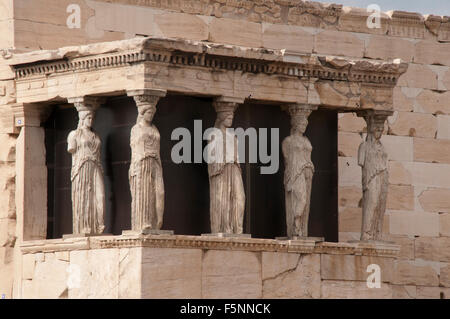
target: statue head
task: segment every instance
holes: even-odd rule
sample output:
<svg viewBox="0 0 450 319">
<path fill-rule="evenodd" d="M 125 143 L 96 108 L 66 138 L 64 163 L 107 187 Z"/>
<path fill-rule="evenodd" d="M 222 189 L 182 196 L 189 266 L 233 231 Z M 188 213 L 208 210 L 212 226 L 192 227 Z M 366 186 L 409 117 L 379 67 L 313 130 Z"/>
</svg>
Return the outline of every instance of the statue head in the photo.
<svg viewBox="0 0 450 319">
<path fill-rule="evenodd" d="M 305 132 L 307 128 L 308 124 L 308 118 L 311 112 L 311 110 L 300 106 L 301 105 L 296 105 L 291 105 L 288 110 L 291 117 L 291 134 L 299 134 L 303 135 Z"/>
<path fill-rule="evenodd" d="M 373 116 L 369 118 L 367 130 L 368 130 L 368 136 L 369 134 L 372 136 L 377 140 L 381 140 L 380 139 L 383 133 L 384 129 L 385 118 L 382 118 Z"/>
<path fill-rule="evenodd" d="M 231 111 L 222 111 L 224 112 L 220 112 L 217 114 L 217 118 L 215 123 L 215 127 L 225 126 L 223 127 L 228 128 L 229 128 L 232 126 L 234 117 L 234 113 Z"/>
<path fill-rule="evenodd" d="M 150 124 L 153 120 L 154 116 L 156 112 L 156 107 L 152 104 L 143 104 L 138 106 L 138 121 L 142 121 L 142 119 L 145 123 Z"/>
<path fill-rule="evenodd" d="M 216 121 L 215 123 L 215 127 L 218 128 L 222 126 L 226 128 L 230 128 L 232 126 L 234 117 L 234 112 L 237 108 L 237 104 L 232 102 L 215 102 L 214 105 L 217 115 Z"/>
<path fill-rule="evenodd" d="M 299 134 L 303 135 L 305 133 L 308 123 L 308 121 L 306 117 L 304 116 L 296 116 L 291 119 L 291 133 L 294 134 Z"/>
<path fill-rule="evenodd" d="M 86 109 L 87 110 L 80 110 L 78 114 L 79 114 L 79 120 L 78 127 L 81 128 L 86 128 L 90 129 L 92 126 L 93 121 L 94 117 L 94 112 L 95 111 Z"/>
</svg>

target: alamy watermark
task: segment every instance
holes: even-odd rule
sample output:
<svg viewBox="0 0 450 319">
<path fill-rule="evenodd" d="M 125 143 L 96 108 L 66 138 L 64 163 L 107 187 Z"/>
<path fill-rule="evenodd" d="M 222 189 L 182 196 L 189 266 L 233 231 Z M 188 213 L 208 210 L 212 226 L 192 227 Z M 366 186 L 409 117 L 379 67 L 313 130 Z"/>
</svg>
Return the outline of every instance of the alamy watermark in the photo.
<svg viewBox="0 0 450 319">
<path fill-rule="evenodd" d="M 370 274 L 367 278 L 367 279 L 366 283 L 368 288 L 372 289 L 373 288 L 381 288 L 381 269 L 379 265 L 377 264 L 371 264 L 367 266 L 366 272 L 370 273 Z"/>
<path fill-rule="evenodd" d="M 278 172 L 279 166 L 279 128 L 270 128 L 270 155 L 268 148 L 268 128 L 260 128 L 258 131 L 252 127 L 245 130 L 242 128 L 227 128 L 225 133 L 217 128 L 208 128 L 203 132 L 202 120 L 194 120 L 194 136 L 192 139 L 191 132 L 186 128 L 179 127 L 172 131 L 171 140 L 180 140 L 177 144 L 173 146 L 171 153 L 171 158 L 174 163 L 202 163 L 202 160 L 209 164 L 216 163 L 230 163 L 235 162 L 242 163 L 246 163 L 246 138 L 248 138 L 248 163 L 255 163 L 260 162 L 267 165 L 260 168 L 261 174 L 274 174 Z M 203 139 L 209 142 L 206 147 L 202 149 Z M 192 142 L 194 145 L 194 153 L 192 157 Z"/>
<path fill-rule="evenodd" d="M 67 18 L 66 23 L 68 28 L 71 29 L 80 29 L 81 27 L 81 9 L 79 5 L 77 4 L 71 4 L 67 6 L 66 11 L 66 12 L 70 14 Z"/>
<path fill-rule="evenodd" d="M 379 5 L 375 4 L 370 4 L 367 8 L 367 12 L 372 14 L 367 18 L 367 27 L 371 29 L 377 29 L 381 28 L 381 9 Z"/>
</svg>

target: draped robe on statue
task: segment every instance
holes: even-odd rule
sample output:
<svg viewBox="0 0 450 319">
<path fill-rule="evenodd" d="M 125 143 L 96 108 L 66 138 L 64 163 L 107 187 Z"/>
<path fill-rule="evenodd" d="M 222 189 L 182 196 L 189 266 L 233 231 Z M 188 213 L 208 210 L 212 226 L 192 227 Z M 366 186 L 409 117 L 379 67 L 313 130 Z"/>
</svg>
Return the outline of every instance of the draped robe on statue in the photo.
<svg viewBox="0 0 450 319">
<path fill-rule="evenodd" d="M 243 222 L 245 206 L 245 195 L 241 172 L 237 154 L 237 137 L 229 132 L 223 132 L 224 139 L 213 139 L 210 143 L 209 147 L 211 156 L 216 158 L 216 162 L 208 164 L 208 169 L 210 184 L 210 207 L 211 233 L 223 233 L 242 234 L 243 230 Z"/>
<path fill-rule="evenodd" d="M 387 153 L 385 151 L 382 144 L 378 141 L 365 141 L 360 145 L 358 153 L 358 161 L 362 169 L 363 202 L 362 205 L 363 215 L 361 240 L 379 240 L 382 233 L 383 218 L 385 213 L 388 187 Z"/>
<path fill-rule="evenodd" d="M 164 187 L 162 167 L 160 156 L 160 135 L 158 129 L 154 126 L 144 126 L 137 123 L 131 130 L 130 146 L 131 144 L 132 155 L 129 173 L 130 188 L 132 196 L 132 230 L 157 229 L 161 229 L 163 221 L 164 203 Z"/>
<path fill-rule="evenodd" d="M 103 173 L 100 156 L 101 146 L 100 138 L 92 130 L 79 128 L 68 135 L 68 148 L 72 154 L 72 168 L 71 172 L 72 190 L 73 234 L 98 234 L 103 233 L 104 227 L 104 217 L 105 197 L 103 177 Z"/>
<path fill-rule="evenodd" d="M 298 236 L 308 236 L 307 232 L 310 206 L 311 188 L 314 171 L 314 166 L 311 160 L 312 145 L 306 137 L 298 135 L 290 135 L 283 141 L 282 148 L 285 159 L 285 170 L 284 175 L 285 195 L 286 211 L 287 237 Z"/>
</svg>

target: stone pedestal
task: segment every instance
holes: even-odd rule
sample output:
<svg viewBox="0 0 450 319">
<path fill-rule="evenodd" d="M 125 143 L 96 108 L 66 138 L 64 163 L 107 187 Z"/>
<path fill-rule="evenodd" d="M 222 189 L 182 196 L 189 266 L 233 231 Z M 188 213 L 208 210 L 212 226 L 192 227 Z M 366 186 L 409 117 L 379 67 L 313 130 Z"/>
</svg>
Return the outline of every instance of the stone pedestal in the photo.
<svg viewBox="0 0 450 319">
<path fill-rule="evenodd" d="M 112 236 L 114 235 L 109 233 L 97 234 L 91 234 L 82 233 L 78 234 L 63 234 L 62 238 L 64 239 L 79 238 L 91 237 L 104 236 Z"/>
<path fill-rule="evenodd" d="M 145 229 L 143 230 L 138 231 L 136 230 L 124 230 L 121 234 L 125 236 L 130 235 L 174 235 L 174 231 L 172 230 L 165 230 L 149 229 Z"/>
<path fill-rule="evenodd" d="M 207 233 L 200 235 L 203 236 L 215 237 L 224 238 L 251 238 L 251 234 L 241 234 L 223 233 Z"/>
<path fill-rule="evenodd" d="M 321 242 L 325 242 L 324 237 L 317 237 L 299 236 L 295 236 L 291 237 L 277 237 L 274 239 L 279 240 L 285 240 L 302 241 L 308 241 Z"/>
<path fill-rule="evenodd" d="M 396 243 L 392 241 L 376 240 L 351 240 L 347 242 L 350 243 L 364 244 L 381 245 L 396 245 Z"/>
</svg>

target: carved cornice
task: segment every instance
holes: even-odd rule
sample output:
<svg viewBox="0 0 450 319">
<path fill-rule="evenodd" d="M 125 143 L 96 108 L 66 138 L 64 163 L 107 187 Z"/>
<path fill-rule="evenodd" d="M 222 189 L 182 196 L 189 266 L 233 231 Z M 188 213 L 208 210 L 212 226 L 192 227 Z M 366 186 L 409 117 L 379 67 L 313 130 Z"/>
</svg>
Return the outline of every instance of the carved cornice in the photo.
<svg viewBox="0 0 450 319">
<path fill-rule="evenodd" d="M 145 62 L 159 63 L 182 67 L 197 67 L 208 68 L 213 71 L 218 70 L 238 71 L 247 73 L 289 76 L 308 79 L 313 78 L 327 80 L 333 80 L 372 83 L 394 86 L 400 75 L 406 71 L 408 65 L 400 61 L 388 62 L 382 62 L 363 60 L 347 60 L 340 58 L 306 55 L 302 56 L 303 63 L 283 62 L 284 57 L 282 51 L 241 47 L 237 46 L 215 44 L 206 42 L 196 41 L 152 38 L 148 38 L 138 42 L 134 38 L 135 49 L 131 51 L 130 46 L 126 46 L 127 50 L 121 52 L 105 53 L 83 56 L 83 52 L 89 52 L 89 46 L 79 46 L 79 53 L 66 58 L 63 54 L 54 54 L 60 60 L 52 61 L 41 61 L 38 57 L 32 61 L 26 53 L 23 58 L 19 55 L 14 58 L 11 64 L 14 68 L 17 80 L 46 76 L 52 74 L 57 74 L 92 71 L 129 65 Z M 124 47 L 123 43 L 117 47 Z"/>
<path fill-rule="evenodd" d="M 374 243 L 335 243 L 325 242 L 317 243 L 312 240 L 283 240 L 248 238 L 224 238 L 204 236 L 170 235 L 123 235 L 121 236 L 102 236 L 82 238 L 74 238 L 31 241 L 27 241 L 21 244 L 21 249 L 23 253 L 31 253 L 63 251 L 94 249 L 122 248 L 139 247 L 166 248 L 206 249 L 221 250 L 260 251 L 275 252 L 315 253 L 320 254 L 337 254 L 360 255 L 394 257 L 398 255 L 401 248 L 397 245 Z"/>
</svg>

